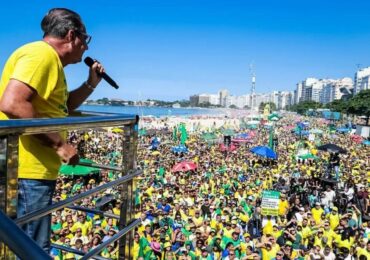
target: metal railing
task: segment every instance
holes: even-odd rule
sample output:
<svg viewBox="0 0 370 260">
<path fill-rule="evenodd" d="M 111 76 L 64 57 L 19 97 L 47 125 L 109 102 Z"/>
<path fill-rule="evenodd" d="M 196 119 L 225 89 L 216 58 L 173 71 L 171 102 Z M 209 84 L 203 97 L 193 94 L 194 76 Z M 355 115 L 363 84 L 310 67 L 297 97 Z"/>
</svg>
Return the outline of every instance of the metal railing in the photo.
<svg viewBox="0 0 370 260">
<path fill-rule="evenodd" d="M 59 209 L 70 208 L 79 211 L 83 211 L 119 220 L 119 232 L 109 239 L 87 253 L 61 245 L 51 245 L 57 249 L 83 256 L 81 259 L 106 259 L 98 255 L 106 246 L 119 240 L 119 259 L 131 259 L 131 244 L 133 240 L 133 230 L 141 221 L 133 218 L 133 207 L 134 203 L 133 188 L 133 179 L 140 175 L 141 171 L 136 170 L 137 130 L 139 117 L 134 115 L 84 112 L 80 112 L 79 116 L 73 117 L 53 119 L 11 120 L 0 120 L 0 248 L 0 259 L 15 259 L 15 254 L 22 259 L 51 259 L 44 251 L 17 226 L 39 218 Z M 48 207 L 30 213 L 16 219 L 18 178 L 18 144 L 19 136 L 72 130 L 88 130 L 102 127 L 120 127 L 124 130 L 122 134 L 123 162 L 121 167 L 94 164 L 81 162 L 80 165 L 120 172 L 122 177 L 77 195 L 58 202 Z M 109 188 L 121 185 L 120 194 L 121 201 L 120 216 L 95 209 L 86 208 L 74 205 L 73 203 L 91 195 L 99 193 Z"/>
</svg>

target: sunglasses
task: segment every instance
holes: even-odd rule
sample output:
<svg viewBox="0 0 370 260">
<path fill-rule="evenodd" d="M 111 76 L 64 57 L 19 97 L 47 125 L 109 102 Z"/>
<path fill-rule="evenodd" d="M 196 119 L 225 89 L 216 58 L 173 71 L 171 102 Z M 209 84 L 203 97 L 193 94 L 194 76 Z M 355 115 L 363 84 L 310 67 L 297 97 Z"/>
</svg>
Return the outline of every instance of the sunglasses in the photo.
<svg viewBox="0 0 370 260">
<path fill-rule="evenodd" d="M 82 36 L 83 38 L 83 40 L 86 44 L 87 45 L 89 44 L 92 38 L 93 37 L 83 32 L 77 30 L 74 32 L 78 35 Z"/>
</svg>

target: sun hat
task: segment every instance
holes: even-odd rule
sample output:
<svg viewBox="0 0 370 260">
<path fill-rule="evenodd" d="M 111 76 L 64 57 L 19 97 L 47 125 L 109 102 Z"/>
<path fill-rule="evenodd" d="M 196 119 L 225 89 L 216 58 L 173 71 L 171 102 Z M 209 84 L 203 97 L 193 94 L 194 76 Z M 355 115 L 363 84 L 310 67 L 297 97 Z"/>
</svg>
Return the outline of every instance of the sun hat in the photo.
<svg viewBox="0 0 370 260">
<path fill-rule="evenodd" d="M 156 242 L 151 242 L 150 245 L 151 249 L 157 252 L 160 252 L 161 250 L 161 248 L 160 243 Z"/>
</svg>

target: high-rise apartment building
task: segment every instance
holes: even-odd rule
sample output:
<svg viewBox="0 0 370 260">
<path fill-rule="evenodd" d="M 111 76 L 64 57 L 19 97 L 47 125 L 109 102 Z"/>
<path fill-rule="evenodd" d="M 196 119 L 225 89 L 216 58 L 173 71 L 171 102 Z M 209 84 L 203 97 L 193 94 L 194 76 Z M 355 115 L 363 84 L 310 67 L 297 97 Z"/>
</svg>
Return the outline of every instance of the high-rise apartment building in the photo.
<svg viewBox="0 0 370 260">
<path fill-rule="evenodd" d="M 362 90 L 370 89 L 370 67 L 366 67 L 359 70 L 355 73 L 354 82 L 354 94 L 356 94 L 360 92 Z"/>
</svg>

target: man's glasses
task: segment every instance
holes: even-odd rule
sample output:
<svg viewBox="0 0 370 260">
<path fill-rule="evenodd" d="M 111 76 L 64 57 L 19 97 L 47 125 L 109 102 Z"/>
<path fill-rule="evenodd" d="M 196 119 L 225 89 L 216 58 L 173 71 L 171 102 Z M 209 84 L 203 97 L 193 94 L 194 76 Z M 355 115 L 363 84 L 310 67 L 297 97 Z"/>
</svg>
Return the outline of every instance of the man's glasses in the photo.
<svg viewBox="0 0 370 260">
<path fill-rule="evenodd" d="M 80 35 L 83 36 L 83 40 L 86 44 L 87 45 L 90 43 L 92 36 L 89 35 L 83 32 L 79 31 L 76 30 L 75 32 Z"/>
</svg>

